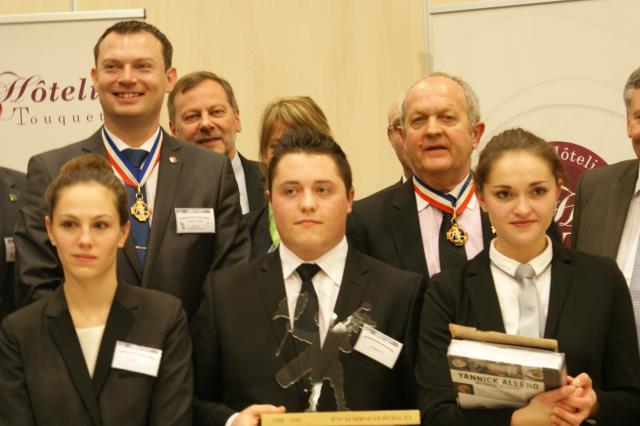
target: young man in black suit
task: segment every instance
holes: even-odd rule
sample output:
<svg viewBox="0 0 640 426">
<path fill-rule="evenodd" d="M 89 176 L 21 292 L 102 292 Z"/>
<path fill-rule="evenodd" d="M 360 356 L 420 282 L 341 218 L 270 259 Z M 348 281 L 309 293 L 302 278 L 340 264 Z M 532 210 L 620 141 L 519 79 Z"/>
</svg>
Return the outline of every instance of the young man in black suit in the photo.
<svg viewBox="0 0 640 426">
<path fill-rule="evenodd" d="M 282 243 L 278 250 L 248 264 L 214 272 L 205 286 L 205 298 L 192 324 L 195 373 L 195 411 L 196 425 L 257 425 L 261 414 L 270 412 L 345 409 L 358 410 L 411 408 L 416 406 L 413 368 L 415 352 L 416 316 L 422 296 L 423 280 L 419 275 L 395 269 L 360 253 L 348 244 L 345 237 L 347 215 L 351 210 L 354 193 L 349 165 L 343 151 L 330 137 L 309 129 L 290 130 L 283 136 L 269 165 L 268 178 L 269 197 Z M 403 344 L 402 349 L 381 359 L 359 346 L 359 338 L 379 332 Z M 315 274 L 306 275 L 306 268 L 315 269 Z M 363 329 L 365 323 L 377 330 Z"/>
</svg>

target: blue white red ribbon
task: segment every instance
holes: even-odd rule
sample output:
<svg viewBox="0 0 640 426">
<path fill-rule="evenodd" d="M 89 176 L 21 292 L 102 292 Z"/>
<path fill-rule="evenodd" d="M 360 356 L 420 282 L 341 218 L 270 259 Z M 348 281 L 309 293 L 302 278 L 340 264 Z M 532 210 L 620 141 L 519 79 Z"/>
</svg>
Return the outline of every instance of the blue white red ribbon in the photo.
<svg viewBox="0 0 640 426">
<path fill-rule="evenodd" d="M 151 150 L 149 154 L 138 171 L 118 149 L 111 138 L 103 126 L 102 130 L 103 140 L 108 159 L 114 170 L 122 179 L 128 185 L 136 188 L 144 186 L 159 161 L 162 142 L 162 131 L 159 130 Z"/>
<path fill-rule="evenodd" d="M 415 193 L 430 204 L 442 211 L 453 214 L 454 210 L 456 215 L 460 214 L 464 211 L 475 192 L 471 174 L 469 174 L 461 188 L 457 196 L 449 193 L 443 193 L 431 187 L 414 175 L 413 178 L 413 185 Z"/>
</svg>

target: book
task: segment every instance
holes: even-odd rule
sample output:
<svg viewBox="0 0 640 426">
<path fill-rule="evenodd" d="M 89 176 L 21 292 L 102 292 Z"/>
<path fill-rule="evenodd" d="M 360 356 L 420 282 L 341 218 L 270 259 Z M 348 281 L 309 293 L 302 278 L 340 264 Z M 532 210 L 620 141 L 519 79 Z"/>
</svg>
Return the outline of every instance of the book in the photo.
<svg viewBox="0 0 640 426">
<path fill-rule="evenodd" d="M 458 405 L 463 408 L 518 408 L 527 404 L 529 400 L 538 394 L 566 384 L 566 367 L 564 353 L 538 348 L 549 346 L 545 339 L 524 338 L 529 347 L 510 344 L 458 339 L 454 338 L 450 343 L 447 354 L 452 382 L 457 394 Z M 512 343 L 514 338 L 519 336 L 510 336 L 506 339 Z M 494 342 L 496 335 L 504 334 L 492 332 Z"/>
<path fill-rule="evenodd" d="M 420 415 L 418 410 L 380 410 L 378 411 L 350 411 L 328 412 L 314 412 L 271 414 L 265 414 L 261 416 L 261 426 L 284 426 L 288 425 L 307 426 L 359 426 L 416 425 L 420 425 Z"/>
</svg>

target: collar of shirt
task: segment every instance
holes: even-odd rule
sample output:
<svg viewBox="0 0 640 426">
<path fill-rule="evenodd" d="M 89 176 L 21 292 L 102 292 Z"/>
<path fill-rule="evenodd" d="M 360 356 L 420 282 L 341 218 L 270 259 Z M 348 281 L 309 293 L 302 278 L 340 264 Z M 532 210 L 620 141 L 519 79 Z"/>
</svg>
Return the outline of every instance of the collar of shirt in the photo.
<svg viewBox="0 0 640 426">
<path fill-rule="evenodd" d="M 109 131 L 109 129 L 105 126 L 105 130 L 114 143 L 118 150 L 121 152 L 126 149 L 131 149 L 132 147 Z M 160 131 L 160 127 L 158 127 L 157 131 L 153 133 L 151 137 L 141 145 L 134 149 L 142 149 L 148 152 L 150 152 L 157 137 Z M 160 140 L 160 145 L 162 142 Z"/>
<path fill-rule="evenodd" d="M 315 263 L 320 267 L 322 272 L 326 275 L 339 287 L 341 284 L 345 266 L 348 249 L 348 244 L 345 236 L 335 247 L 334 247 L 318 258 L 305 263 Z M 281 242 L 279 247 L 279 251 L 282 264 L 283 278 L 286 280 L 289 276 L 295 272 L 296 268 L 305 262 L 296 255 Z"/>
<path fill-rule="evenodd" d="M 334 311 L 340 289 L 348 248 L 345 237 L 339 244 L 320 257 L 310 262 L 317 264 L 322 269 L 311 280 L 318 298 L 318 321 L 321 346 L 329 330 L 335 320 L 335 315 Z M 282 265 L 289 314 L 290 326 L 294 328 L 294 321 L 293 314 L 301 287 L 301 280 L 295 270 L 298 266 L 304 262 L 281 243 L 279 249 Z"/>
<path fill-rule="evenodd" d="M 438 210 L 440 210 L 430 204 L 425 200 L 419 196 L 420 195 L 415 194 L 418 212 L 428 208 L 432 208 Z M 460 217 L 468 211 L 472 212 L 477 208 L 478 204 L 477 197 L 474 195 L 471 199 L 467 205 L 466 209 L 458 216 Z"/>
<path fill-rule="evenodd" d="M 491 262 L 501 270 L 510 276 L 515 278 L 515 271 L 520 264 L 521 263 L 504 255 L 495 248 L 496 239 L 493 239 L 490 244 L 489 255 Z M 542 253 L 527 263 L 532 266 L 536 275 L 539 276 L 550 264 L 552 259 L 553 253 L 551 239 L 545 235 L 547 243 L 545 248 Z"/>
</svg>

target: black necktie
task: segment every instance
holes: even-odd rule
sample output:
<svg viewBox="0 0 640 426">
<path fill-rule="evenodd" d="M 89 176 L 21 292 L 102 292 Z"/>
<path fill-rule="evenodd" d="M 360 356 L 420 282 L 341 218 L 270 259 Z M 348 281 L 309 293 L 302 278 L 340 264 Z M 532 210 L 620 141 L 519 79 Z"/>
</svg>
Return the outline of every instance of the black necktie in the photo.
<svg viewBox="0 0 640 426">
<path fill-rule="evenodd" d="M 318 332 L 318 324 L 316 320 L 318 313 L 319 306 L 318 302 L 318 298 L 313 286 L 312 277 L 320 270 L 319 265 L 303 263 L 296 270 L 302 281 L 301 289 L 296 303 L 295 312 L 297 318 L 294 322 L 294 329 L 300 329 L 309 332 Z"/>
<path fill-rule="evenodd" d="M 452 269 L 455 269 L 463 265 L 466 261 L 466 254 L 464 246 L 456 246 L 446 239 L 447 230 L 451 229 L 452 223 L 451 225 L 452 214 L 443 211 L 443 220 L 440 228 L 439 237 L 439 251 L 441 271 Z"/>
<path fill-rule="evenodd" d="M 131 226 L 131 230 L 137 254 L 142 268 L 144 269 L 144 265 L 149 235 L 149 220 L 142 222 L 133 217 L 129 211 Z M 121 152 L 136 170 L 137 174 L 140 172 L 140 168 L 148 154 L 147 151 L 140 149 L 126 149 Z M 136 201 L 137 188 L 125 184 L 128 194 L 129 206 L 133 205 Z M 141 190 L 145 203 L 148 202 L 144 185 Z"/>
</svg>

